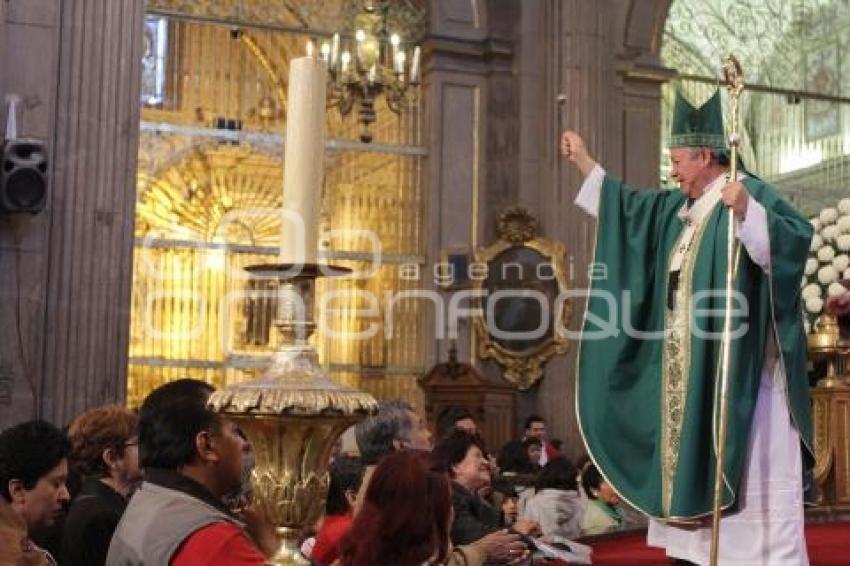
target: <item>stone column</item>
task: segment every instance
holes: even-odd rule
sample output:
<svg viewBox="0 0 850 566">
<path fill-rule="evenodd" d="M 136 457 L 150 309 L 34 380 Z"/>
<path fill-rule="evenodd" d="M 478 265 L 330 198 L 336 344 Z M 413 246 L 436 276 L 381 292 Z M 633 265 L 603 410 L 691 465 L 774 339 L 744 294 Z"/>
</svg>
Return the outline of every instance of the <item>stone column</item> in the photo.
<svg viewBox="0 0 850 566">
<path fill-rule="evenodd" d="M 428 260 L 422 283 L 425 288 L 434 288 L 431 267 L 438 262 L 445 251 L 471 254 L 481 243 L 481 212 L 488 173 L 484 165 L 488 106 L 486 66 L 484 59 L 484 42 L 487 35 L 486 11 L 480 2 L 473 0 L 440 0 L 431 3 L 431 33 L 425 44 L 424 103 L 426 136 L 429 151 L 425 167 L 425 184 L 429 192 L 427 211 L 429 233 L 427 246 Z M 472 357 L 471 323 L 463 320 L 459 329 L 458 347 L 460 360 L 468 360 Z M 425 358 L 435 363 L 447 360 L 449 342 L 435 339 Z M 445 330 L 432 317 L 427 323 L 430 334 L 437 336 Z M 446 304 L 451 300 L 452 292 L 440 292 Z M 462 305 L 471 307 L 467 300 Z"/>
<path fill-rule="evenodd" d="M 0 411 L 0 426 L 36 415 L 63 425 L 85 408 L 122 400 L 125 396 L 133 235 L 144 0 L 77 0 L 62 3 L 51 0 L 11 0 L 7 9 L 7 30 L 3 56 L 6 91 L 16 90 L 25 97 L 27 110 L 22 120 L 27 134 L 47 139 L 51 156 L 49 196 L 46 210 L 34 218 L 14 219 L 15 227 L 0 233 L 0 246 L 5 246 L 0 262 L 9 266 L 9 256 L 19 255 L 19 271 L 1 269 L 0 292 L 3 296 L 1 361 L 12 369 L 12 411 Z M 20 310 L 21 347 L 16 346 L 15 310 Z M 21 296 L 19 309 L 12 307 L 19 292 Z M 20 273 L 20 285 L 9 273 Z"/>
</svg>

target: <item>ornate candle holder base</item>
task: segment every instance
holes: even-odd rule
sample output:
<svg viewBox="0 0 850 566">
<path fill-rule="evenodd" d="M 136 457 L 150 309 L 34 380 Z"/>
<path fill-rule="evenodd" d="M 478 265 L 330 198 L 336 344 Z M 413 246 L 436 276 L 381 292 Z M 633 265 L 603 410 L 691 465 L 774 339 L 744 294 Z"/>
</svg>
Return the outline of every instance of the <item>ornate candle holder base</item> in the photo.
<svg viewBox="0 0 850 566">
<path fill-rule="evenodd" d="M 816 386 L 820 388 L 846 388 L 850 387 L 850 380 L 847 375 L 840 375 L 838 369 L 840 360 L 850 352 L 850 348 L 842 348 L 834 347 L 814 350 L 810 348 L 809 355 L 814 360 L 823 360 L 827 362 L 827 374 L 817 382 Z"/>
<path fill-rule="evenodd" d="M 814 360 L 823 360 L 827 362 L 827 375 L 818 381 L 817 387 L 827 388 L 850 387 L 847 377 L 839 375 L 841 361 L 850 353 L 850 345 L 842 343 L 837 320 L 833 314 L 825 313 L 816 320 L 812 333 L 808 337 L 808 349 L 810 357 Z"/>
<path fill-rule="evenodd" d="M 254 504 L 275 525 L 281 541 L 278 551 L 265 563 L 278 566 L 309 565 L 299 549 L 299 536 L 304 528 L 312 526 L 323 512 L 328 486 L 327 464 L 335 441 L 345 429 L 377 411 L 377 403 L 372 396 L 331 380 L 319 365 L 316 351 L 307 341 L 314 331 L 313 310 L 316 277 L 350 274 L 349 269 L 307 264 L 298 270 L 289 264 L 254 265 L 247 269 L 256 276 L 272 277 L 280 281 L 278 315 L 275 323 L 282 340 L 267 370 L 257 379 L 229 386 L 213 394 L 209 402 L 212 408 L 233 420 L 242 428 L 252 445 L 256 461 L 251 477 Z"/>
</svg>

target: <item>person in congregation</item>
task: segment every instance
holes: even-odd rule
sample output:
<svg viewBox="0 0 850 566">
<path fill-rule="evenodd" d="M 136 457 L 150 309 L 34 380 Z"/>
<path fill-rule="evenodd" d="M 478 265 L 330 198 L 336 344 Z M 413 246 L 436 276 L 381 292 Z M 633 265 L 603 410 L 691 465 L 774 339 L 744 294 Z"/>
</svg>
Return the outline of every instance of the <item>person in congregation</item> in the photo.
<svg viewBox="0 0 850 566">
<path fill-rule="evenodd" d="M 535 437 L 526 437 L 522 442 L 523 446 L 527 452 L 528 458 L 531 463 L 531 468 L 534 474 L 538 473 L 542 470 L 543 466 L 540 462 L 541 462 L 543 455 L 543 442 L 539 439 Z"/>
<path fill-rule="evenodd" d="M 813 225 L 772 187 L 742 169 L 732 179 L 719 89 L 698 108 L 677 92 L 670 141 L 672 175 L 681 190 L 634 190 L 610 175 L 591 157 L 579 133 L 563 132 L 560 149 L 585 178 L 574 203 L 598 221 L 593 266 L 605 266 L 605 273 L 592 278 L 583 338 L 580 344 L 576 402 L 580 429 L 593 460 L 616 491 L 650 518 L 647 544 L 663 548 L 669 557 L 705 565 L 711 550 L 711 522 L 699 521 L 713 513 L 715 476 L 716 383 L 723 361 L 722 350 L 727 274 L 735 270 L 728 396 L 729 406 L 724 461 L 719 563 L 754 564 L 803 564 L 808 561 L 803 522 L 803 486 L 810 483 L 814 461 L 805 333 L 803 328 L 800 284 L 813 233 Z M 729 224 L 741 246 L 731 267 L 727 259 Z M 610 297 L 621 310 L 611 318 Z M 613 320 L 613 326 L 601 330 L 597 322 Z"/>
<path fill-rule="evenodd" d="M 33 543 L 30 536 L 35 530 L 51 526 L 56 520 L 70 497 L 65 483 L 68 475 L 68 455 L 70 451 L 70 444 L 65 434 L 53 425 L 43 421 L 27 421 L 11 427 L 0 433 L 0 563 L 18 566 L 41 566 L 56 565 L 55 560 L 50 554 Z"/>
<path fill-rule="evenodd" d="M 72 502 L 63 528 L 60 561 L 63 566 L 96 566 L 104 564 L 111 539 L 134 487 L 141 478 L 138 456 L 137 415 L 122 406 L 112 405 L 89 410 L 79 415 L 70 425 L 68 433 L 72 448 L 70 460 L 71 466 L 82 479 L 82 487 Z"/>
<path fill-rule="evenodd" d="M 535 482 L 534 495 L 525 503 L 521 517 L 539 524 L 543 537 L 559 536 L 568 539 L 578 538 L 581 533 L 581 524 L 585 509 L 585 503 L 578 490 L 577 469 L 570 461 L 564 458 L 558 458 L 545 465 Z"/>
<path fill-rule="evenodd" d="M 528 416 L 525 422 L 525 431 L 523 440 L 534 438 L 540 441 L 542 449 L 540 457 L 537 463 L 541 467 L 546 465 L 550 461 L 560 457 L 560 453 L 547 441 L 547 427 L 545 419 L 538 415 L 532 415 Z"/>
<path fill-rule="evenodd" d="M 207 408 L 207 402 L 214 388 L 203 382 L 191 379 L 181 379 L 164 385 L 151 392 L 142 404 L 139 419 L 139 444 L 141 464 L 145 471 L 145 480 L 132 497 L 112 538 L 106 562 L 109 566 L 161 565 L 180 566 L 203 564 L 207 566 L 242 565 L 261 566 L 276 549 L 278 541 L 272 527 L 254 512 L 235 517 L 223 502 L 223 498 L 239 489 L 241 484 L 245 441 L 233 421 Z M 250 521 L 246 528 L 243 520 Z"/>
<path fill-rule="evenodd" d="M 500 512 L 502 526 L 511 528 L 518 518 L 518 495 L 513 485 L 506 481 L 500 479 L 493 482 L 493 493 L 491 496 L 492 503 Z"/>
<path fill-rule="evenodd" d="M 379 402 L 379 410 L 377 414 L 362 421 L 355 426 L 355 435 L 362 462 L 365 467 L 362 483 L 354 504 L 354 514 L 356 518 L 365 499 L 365 495 L 373 473 L 381 459 L 400 451 L 428 452 L 432 449 L 431 434 L 423 418 L 417 415 L 410 404 L 401 400 Z M 500 531 L 495 531 L 459 549 L 448 558 L 451 564 L 474 566 L 481 564 L 486 560 L 504 560 L 512 550 L 516 554 L 524 546 L 516 535 Z"/>
<path fill-rule="evenodd" d="M 437 438 L 441 439 L 450 433 L 455 429 L 460 429 L 472 434 L 478 434 L 478 427 L 474 417 L 468 409 L 461 407 L 449 407 L 443 411 L 437 419 Z"/>
<path fill-rule="evenodd" d="M 438 443 L 433 452 L 435 467 L 446 472 L 452 480 L 452 499 L 454 511 L 454 518 L 451 531 L 452 542 L 459 545 L 472 543 L 503 528 L 499 511 L 480 498 L 477 493 L 478 489 L 490 480 L 490 465 L 484 455 L 485 451 L 479 437 L 471 435 L 461 430 L 456 430 Z M 517 532 L 527 535 L 532 535 L 538 533 L 538 525 L 532 521 L 520 519 L 511 527 Z"/>
<path fill-rule="evenodd" d="M 334 563 L 339 556 L 340 543 L 350 529 L 353 519 L 353 513 L 354 505 L 362 479 L 363 467 L 359 460 L 347 457 L 337 457 L 330 469 L 330 481 L 325 508 L 325 514 L 315 538 L 315 543 L 309 556 L 310 560 L 318 566 L 328 566 Z"/>
<path fill-rule="evenodd" d="M 511 485 L 517 494 L 517 508 L 520 513 L 525 503 L 533 494 L 533 487 L 540 468 L 531 461 L 526 447 L 523 440 L 513 440 L 506 443 L 500 451 L 497 462 L 498 466 L 498 479 Z"/>
<path fill-rule="evenodd" d="M 449 534 L 452 517 L 452 505 L 449 482 L 445 474 L 430 470 L 428 455 L 420 452 L 398 451 L 384 457 L 376 467 L 364 497 L 361 508 L 342 544 L 339 566 L 379 565 L 444 565 L 448 563 L 451 550 Z"/>
<path fill-rule="evenodd" d="M 601 475 L 595 465 L 589 462 L 582 470 L 581 477 L 582 488 L 588 500 L 586 509 L 581 524 L 581 535 L 592 535 L 604 533 L 621 528 L 626 521 L 619 497 Z"/>
<path fill-rule="evenodd" d="M 357 496 L 354 512 L 357 513 L 363 501 L 372 474 L 381 458 L 395 451 L 407 450 L 430 451 L 432 447 L 431 434 L 424 419 L 415 413 L 412 406 L 404 400 L 380 401 L 377 414 L 362 421 L 355 426 L 355 436 L 361 459 L 365 468 L 360 490 Z"/>
</svg>

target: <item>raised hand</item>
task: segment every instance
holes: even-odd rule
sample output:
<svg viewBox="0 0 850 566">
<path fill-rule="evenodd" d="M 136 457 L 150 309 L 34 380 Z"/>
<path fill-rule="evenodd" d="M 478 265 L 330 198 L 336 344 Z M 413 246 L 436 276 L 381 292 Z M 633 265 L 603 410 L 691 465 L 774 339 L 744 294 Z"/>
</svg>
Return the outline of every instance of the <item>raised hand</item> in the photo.
<svg viewBox="0 0 850 566">
<path fill-rule="evenodd" d="M 560 148 L 562 155 L 574 163 L 579 168 L 583 175 L 588 175 L 596 165 L 595 161 L 589 154 L 586 148 L 584 141 L 578 133 L 567 130 L 562 133 L 561 137 Z"/>
</svg>

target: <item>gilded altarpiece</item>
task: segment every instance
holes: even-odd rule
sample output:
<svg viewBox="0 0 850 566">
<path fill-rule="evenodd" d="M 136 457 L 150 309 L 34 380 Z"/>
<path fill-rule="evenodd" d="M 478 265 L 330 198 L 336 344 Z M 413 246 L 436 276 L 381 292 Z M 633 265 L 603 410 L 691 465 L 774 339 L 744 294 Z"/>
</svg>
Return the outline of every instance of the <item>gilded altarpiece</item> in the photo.
<svg viewBox="0 0 850 566">
<path fill-rule="evenodd" d="M 306 40 L 324 38 L 344 25 L 351 7 L 346 3 L 300 3 L 298 8 L 271 9 L 272 2 L 153 2 L 148 3 L 139 159 L 128 393 L 128 403 L 135 407 L 151 389 L 174 378 L 196 377 L 220 386 L 247 378 L 265 365 L 272 350 L 269 328 L 276 308 L 272 290 L 248 278 L 244 266 L 274 261 L 278 253 L 285 136 L 288 61 L 304 54 Z M 317 302 L 325 300 L 323 319 L 314 338 L 320 359 L 334 378 L 381 398 L 402 397 L 422 405 L 416 378 L 424 372 L 423 300 L 399 299 L 403 292 L 420 288 L 423 282 L 404 274 L 424 272 L 421 164 L 424 155 L 418 102 L 395 115 L 379 98 L 372 145 L 360 143 L 356 112 L 346 118 L 328 108 L 325 163 L 320 232 L 320 255 L 356 270 L 354 279 L 320 281 Z M 422 3 L 405 2 L 397 23 L 415 38 L 428 18 Z"/>
</svg>

